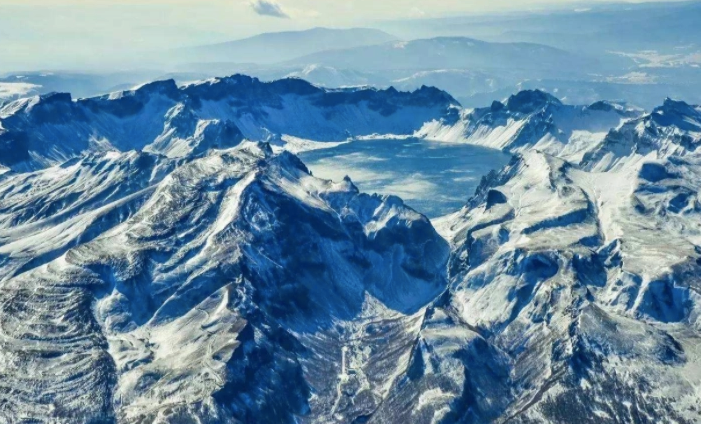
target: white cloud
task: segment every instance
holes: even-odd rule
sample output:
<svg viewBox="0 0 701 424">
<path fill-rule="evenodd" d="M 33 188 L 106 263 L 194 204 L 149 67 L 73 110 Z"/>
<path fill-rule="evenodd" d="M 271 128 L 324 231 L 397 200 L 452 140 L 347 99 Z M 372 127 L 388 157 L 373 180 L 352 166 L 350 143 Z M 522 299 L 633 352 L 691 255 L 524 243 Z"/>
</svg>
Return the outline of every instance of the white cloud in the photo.
<svg viewBox="0 0 701 424">
<path fill-rule="evenodd" d="M 421 9 L 417 7 L 414 7 L 410 9 L 409 14 L 410 16 L 415 17 L 422 17 L 426 16 L 426 13 Z"/>
<path fill-rule="evenodd" d="M 281 5 L 273 0 L 252 0 L 249 4 L 254 11 L 258 14 L 264 16 L 269 16 L 279 18 L 289 19 L 290 16 Z"/>
</svg>

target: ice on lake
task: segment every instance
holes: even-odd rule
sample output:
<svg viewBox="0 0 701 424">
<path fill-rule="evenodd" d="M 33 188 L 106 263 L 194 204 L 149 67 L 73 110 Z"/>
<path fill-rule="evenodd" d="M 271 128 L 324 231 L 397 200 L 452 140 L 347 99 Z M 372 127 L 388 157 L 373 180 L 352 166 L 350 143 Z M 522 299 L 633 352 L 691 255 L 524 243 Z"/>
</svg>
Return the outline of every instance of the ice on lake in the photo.
<svg viewBox="0 0 701 424">
<path fill-rule="evenodd" d="M 444 143 L 416 139 L 402 140 L 379 139 L 355 141 L 331 148 L 306 152 L 299 155 L 315 176 L 338 181 L 347 175 L 363 192 L 397 195 L 413 208 L 432 219 L 455 211 L 465 205 L 467 199 L 473 195 L 483 176 L 491 170 L 501 168 L 509 162 L 511 155 L 496 150 L 464 144 Z"/>
</svg>

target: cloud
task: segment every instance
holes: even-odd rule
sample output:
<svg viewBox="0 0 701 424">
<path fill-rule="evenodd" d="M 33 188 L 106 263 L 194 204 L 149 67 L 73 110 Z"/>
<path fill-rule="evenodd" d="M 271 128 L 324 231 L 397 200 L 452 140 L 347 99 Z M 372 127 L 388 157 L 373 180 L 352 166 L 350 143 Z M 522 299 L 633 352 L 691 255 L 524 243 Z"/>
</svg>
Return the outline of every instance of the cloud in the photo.
<svg viewBox="0 0 701 424">
<path fill-rule="evenodd" d="M 254 11 L 258 14 L 264 16 L 268 16 L 286 19 L 290 19 L 290 16 L 280 4 L 273 0 L 252 0 L 249 4 Z"/>
<path fill-rule="evenodd" d="M 412 17 L 422 17 L 426 16 L 426 13 L 421 9 L 417 7 L 414 7 L 410 9 L 409 14 Z"/>
</svg>

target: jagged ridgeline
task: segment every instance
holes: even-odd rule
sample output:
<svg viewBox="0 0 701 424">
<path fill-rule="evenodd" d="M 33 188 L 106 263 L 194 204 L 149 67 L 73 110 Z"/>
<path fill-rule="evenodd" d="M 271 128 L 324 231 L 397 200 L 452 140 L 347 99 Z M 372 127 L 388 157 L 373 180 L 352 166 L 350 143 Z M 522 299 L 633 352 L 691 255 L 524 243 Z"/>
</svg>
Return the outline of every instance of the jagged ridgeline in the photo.
<svg viewBox="0 0 701 424">
<path fill-rule="evenodd" d="M 77 100 L 61 94 L 20 100 L 3 107 L 0 118 L 0 198 L 0 422 L 17 423 L 587 423 L 701 423 L 701 205 L 700 108 L 671 100 L 649 113 L 608 102 L 573 107 L 542 91 L 525 91 L 484 108 L 464 111 L 448 94 L 427 87 L 412 93 L 365 89 L 324 90 L 295 79 L 267 83 L 239 75 L 180 87 L 165 81 L 100 98 Z M 281 148 L 286 136 L 324 142 L 374 134 L 411 135 L 498 148 L 515 154 L 509 166 L 486 175 L 475 193 L 457 193 L 466 199 L 463 209 L 432 222 L 396 197 L 363 194 L 348 178 L 334 182 L 315 178 L 297 157 Z"/>
<path fill-rule="evenodd" d="M 412 134 L 425 122 L 443 117 L 450 107 L 458 104 L 450 95 L 434 88 L 424 87 L 411 93 L 368 88 L 331 90 L 319 88 L 299 79 L 289 79 L 267 82 L 240 75 L 178 87 L 173 80 L 150 83 L 131 91 L 119 92 L 104 96 L 73 101 L 68 93 L 60 93 L 33 97 L 13 102 L 0 109 L 0 164 L 16 170 L 34 170 L 61 163 L 86 152 L 142 150 L 174 157 L 215 148 L 233 147 L 244 138 L 255 140 L 267 140 L 284 135 L 318 141 L 341 141 L 347 138 L 375 134 Z"/>
</svg>

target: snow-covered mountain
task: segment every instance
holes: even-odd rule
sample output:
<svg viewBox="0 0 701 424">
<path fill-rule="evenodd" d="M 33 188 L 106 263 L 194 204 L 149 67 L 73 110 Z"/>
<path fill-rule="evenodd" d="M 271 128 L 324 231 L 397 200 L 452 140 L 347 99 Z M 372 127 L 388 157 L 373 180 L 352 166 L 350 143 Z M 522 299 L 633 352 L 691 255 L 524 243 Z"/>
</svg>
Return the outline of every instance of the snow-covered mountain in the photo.
<svg viewBox="0 0 701 424">
<path fill-rule="evenodd" d="M 462 112 L 444 92 L 425 88 L 413 93 L 369 90 L 324 90 L 294 79 L 266 84 L 241 76 L 178 87 L 172 82 L 156 83 L 116 95 L 77 101 L 60 94 L 16 102 L 2 109 L 2 156 L 13 169 L 0 176 L 0 422 L 83 423 L 521 423 L 700 423 L 701 361 L 701 158 L 697 153 L 700 108 L 671 100 L 647 115 L 605 101 L 584 107 L 566 105 L 544 92 L 526 91 L 484 109 Z M 315 178 L 298 158 L 285 150 L 275 153 L 269 143 L 244 139 L 279 134 L 330 141 L 371 132 L 414 133 L 503 149 L 515 153 L 510 165 L 486 176 L 464 208 L 433 223 L 395 197 L 362 194 L 348 178 L 334 182 Z"/>
<path fill-rule="evenodd" d="M 0 81 L 0 108 L 5 104 L 15 100 L 35 94 L 40 87 L 40 86 L 34 84 L 22 82 L 4 82 Z"/>
<path fill-rule="evenodd" d="M 645 159 L 664 159 L 671 156 L 696 155 L 701 141 L 701 107 L 670 99 L 649 113 L 615 103 L 600 101 L 588 106 L 567 105 L 552 95 L 539 90 L 525 90 L 511 96 L 504 102 L 495 101 L 489 108 L 465 109 L 453 108 L 448 116 L 425 124 L 423 128 L 414 134 L 418 137 L 447 142 L 466 143 L 498 149 L 513 153 L 522 153 L 535 150 L 581 165 L 586 169 L 603 171 L 623 167 L 631 161 L 635 162 Z"/>
<path fill-rule="evenodd" d="M 2 344 L 0 366 L 4 379 L 2 420 L 52 420 L 63 422 L 290 422 L 298 415 L 311 422 L 327 422 L 335 416 L 369 415 L 380 405 L 395 380 L 406 371 L 428 304 L 446 288 L 445 265 L 449 248 L 426 218 L 404 206 L 399 198 L 362 195 L 349 181 L 334 183 L 313 178 L 299 160 L 287 152 L 274 156 L 268 145 L 246 142 L 231 150 L 222 150 L 185 162 L 144 153 L 106 153 L 30 174 L 11 175 L 0 180 L 2 194 Z"/>
<path fill-rule="evenodd" d="M 38 169 L 63 162 L 88 151 L 125 151 L 136 149 L 171 155 L 179 155 L 212 147 L 233 147 L 244 137 L 251 140 L 279 139 L 283 135 L 318 141 L 341 141 L 350 137 L 374 134 L 410 134 L 419 129 L 423 123 L 439 118 L 458 103 L 446 93 L 433 88 L 423 87 L 411 93 L 394 90 L 358 89 L 329 90 L 316 87 L 302 80 L 288 79 L 265 83 L 253 78 L 237 75 L 178 87 L 172 80 L 150 83 L 132 90 L 94 98 L 72 100 L 70 94 L 52 94 L 24 99 L 11 103 L 0 109 L 0 164 L 18 170 Z"/>
<path fill-rule="evenodd" d="M 617 104 L 603 101 L 587 106 L 566 105 L 552 95 L 539 90 L 525 90 L 511 96 L 504 102 L 494 101 L 490 107 L 473 109 L 453 108 L 451 116 L 428 123 L 415 134 L 419 137 L 449 142 L 464 142 L 516 153 L 536 149 L 577 162 L 606 137 L 610 130 L 641 114 L 639 110 L 629 109 Z"/>
<path fill-rule="evenodd" d="M 673 156 L 696 156 L 701 145 L 701 107 L 689 105 L 685 102 L 666 99 L 663 105 L 636 120 L 631 120 L 621 127 L 610 132 L 605 139 L 583 158 L 585 165 L 590 168 L 605 170 L 622 166 L 626 162 L 644 159 L 663 159 Z"/>
<path fill-rule="evenodd" d="M 464 209 L 437 222 L 439 230 L 450 240 L 452 252 L 448 267 L 450 288 L 442 306 L 484 337 L 488 344 L 506 357 L 499 381 L 511 389 L 496 422 L 547 423 L 617 422 L 699 422 L 701 412 L 698 408 L 701 379 L 699 359 L 701 296 L 698 285 L 701 260 L 701 207 L 698 190 L 701 174 L 701 158 L 685 149 L 669 147 L 692 136 L 697 127 L 689 118 L 697 108 L 668 101 L 663 107 L 614 131 L 601 144 L 603 149 L 612 144 L 610 138 L 642 123 L 650 123 L 647 141 L 660 150 L 646 155 L 633 149 L 614 151 L 622 156 L 615 167 L 574 164 L 532 148 L 518 155 L 506 169 L 489 175 Z"/>
<path fill-rule="evenodd" d="M 500 173 L 489 176 L 466 208 L 441 222 L 442 231 L 451 239 L 452 251 L 449 267 L 451 288 L 444 307 L 484 337 L 490 346 L 506 356 L 498 381 L 512 389 L 497 422 L 537 422 L 560 423 L 605 422 L 699 422 L 699 374 L 700 294 L 697 283 L 701 258 L 698 246 L 700 232 L 698 200 L 699 162 L 647 164 L 619 173 L 587 173 L 555 157 L 528 151 Z M 668 173 L 669 178 L 658 180 L 650 177 L 650 169 Z"/>
</svg>

